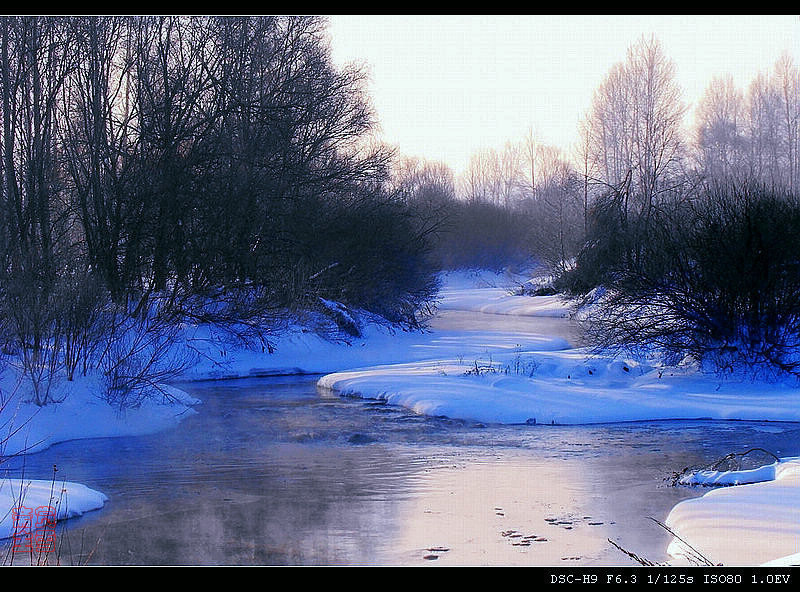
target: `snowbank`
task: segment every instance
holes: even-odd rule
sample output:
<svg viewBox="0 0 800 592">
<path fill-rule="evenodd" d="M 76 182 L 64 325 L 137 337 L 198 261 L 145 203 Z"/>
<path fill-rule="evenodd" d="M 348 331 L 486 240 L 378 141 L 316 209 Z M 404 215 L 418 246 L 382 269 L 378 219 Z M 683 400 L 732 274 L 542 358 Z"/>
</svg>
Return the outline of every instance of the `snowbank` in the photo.
<svg viewBox="0 0 800 592">
<path fill-rule="evenodd" d="M 800 563 L 800 521 L 797 516 L 800 505 L 800 458 L 787 458 L 779 462 L 753 470 L 701 475 L 700 480 L 709 479 L 719 482 L 740 484 L 712 490 L 701 497 L 683 501 L 673 508 L 666 521 L 667 526 L 678 535 L 669 546 L 668 553 L 678 561 L 691 563 L 698 552 L 712 563 L 733 566 L 772 565 L 770 566 L 796 565 Z"/>
<path fill-rule="evenodd" d="M 318 386 L 344 395 L 383 400 L 421 413 L 475 421 L 505 423 L 584 424 L 652 420 L 709 418 L 718 419 L 800 421 L 800 390 L 791 384 L 761 384 L 744 379 L 722 381 L 715 376 L 698 373 L 694 369 L 668 370 L 624 359 L 591 357 L 581 349 L 556 351 L 530 350 L 528 340 L 515 352 L 498 344 L 478 357 L 446 358 L 422 362 L 390 365 L 333 373 L 319 379 Z"/>
<path fill-rule="evenodd" d="M 320 378 L 318 386 L 344 395 L 380 399 L 422 413 L 475 421 L 509 423 L 582 424 L 648 420 L 712 418 L 719 419 L 800 421 L 800 389 L 794 381 L 768 383 L 704 373 L 694 367 L 668 368 L 613 356 L 591 355 L 587 349 L 570 349 L 564 340 L 530 333 L 510 332 L 461 332 L 449 335 L 438 331 L 424 336 L 428 343 L 399 343 L 406 358 L 399 364 L 386 359 L 394 357 L 384 350 L 371 365 L 332 373 Z M 555 296 L 515 296 L 509 292 L 511 281 L 500 275 L 454 274 L 445 279 L 440 307 L 446 310 L 468 310 L 520 316 L 567 316 L 570 306 Z"/>
<path fill-rule="evenodd" d="M 777 462 L 752 469 L 719 471 L 720 470 L 699 470 L 682 477 L 679 481 L 679 485 L 696 485 L 712 487 L 731 486 L 756 483 L 773 480 L 777 477 L 777 470 L 781 465 Z"/>
<path fill-rule="evenodd" d="M 439 310 L 456 310 L 520 316 L 542 316 L 562 318 L 569 316 L 569 308 L 567 303 L 557 296 L 549 296 L 533 297 L 515 294 L 525 282 L 525 277 L 516 275 L 474 271 L 470 272 L 451 273 L 443 276 L 443 286 L 439 294 Z"/>
<path fill-rule="evenodd" d="M 51 388 L 51 397 L 58 402 L 40 407 L 30 402 L 30 386 L 9 373 L 0 384 L 0 453 L 8 456 L 22 452 L 38 452 L 56 443 L 75 439 L 149 434 L 173 427 L 182 419 L 196 412 L 193 407 L 201 402 L 179 389 L 168 385 L 160 385 L 151 398 L 147 400 L 139 407 L 121 410 L 110 405 L 99 397 L 103 387 L 99 376 L 82 377 L 72 381 L 60 381 Z"/>
<path fill-rule="evenodd" d="M 99 376 L 84 377 L 71 381 L 60 381 L 53 384 L 50 394 L 58 402 L 39 407 L 31 402 L 30 385 L 9 371 L 1 378 L 0 387 L 0 455 L 38 452 L 56 443 L 75 439 L 150 434 L 173 427 L 186 416 L 197 412 L 192 408 L 200 401 L 169 385 L 160 385 L 152 397 L 136 408 L 120 410 L 109 405 L 99 397 L 103 387 Z M 13 509 L 35 509 L 48 505 L 56 509 L 56 519 L 61 520 L 78 516 L 86 512 L 102 508 L 107 499 L 105 495 L 82 484 L 52 480 L 20 480 L 0 477 L 0 541 L 14 535 Z"/>
<path fill-rule="evenodd" d="M 12 508 L 22 512 L 48 506 L 54 509 L 56 519 L 61 520 L 79 516 L 86 512 L 101 508 L 108 499 L 104 494 L 77 483 L 40 480 L 0 479 L 0 539 L 8 538 L 15 535 Z"/>
</svg>

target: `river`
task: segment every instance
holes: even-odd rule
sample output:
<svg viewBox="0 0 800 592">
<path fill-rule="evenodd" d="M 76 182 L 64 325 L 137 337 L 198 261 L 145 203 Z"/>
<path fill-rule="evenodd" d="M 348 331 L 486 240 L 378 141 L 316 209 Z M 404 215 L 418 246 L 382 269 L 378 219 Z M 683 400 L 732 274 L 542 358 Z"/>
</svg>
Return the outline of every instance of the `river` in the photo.
<svg viewBox="0 0 800 592">
<path fill-rule="evenodd" d="M 703 494 L 703 490 L 668 485 L 672 472 L 758 446 L 783 456 L 798 455 L 798 424 L 709 421 L 670 421 L 581 426 L 499 426 L 421 416 L 374 401 L 345 398 L 317 391 L 316 376 L 291 376 L 177 384 L 204 402 L 175 429 L 149 436 L 89 439 L 60 443 L 42 452 L 11 460 L 2 466 L 3 476 L 48 479 L 56 466 L 58 479 L 82 483 L 110 497 L 104 508 L 61 523 L 58 532 L 58 561 L 65 565 L 630 565 L 633 561 L 607 540 L 650 560 L 665 561 L 670 535 L 647 517 L 662 520 L 680 500 Z M 452 314 L 440 316 L 438 324 L 473 326 L 513 322 L 498 315 Z M 559 323 L 549 318 L 529 323 Z"/>
</svg>

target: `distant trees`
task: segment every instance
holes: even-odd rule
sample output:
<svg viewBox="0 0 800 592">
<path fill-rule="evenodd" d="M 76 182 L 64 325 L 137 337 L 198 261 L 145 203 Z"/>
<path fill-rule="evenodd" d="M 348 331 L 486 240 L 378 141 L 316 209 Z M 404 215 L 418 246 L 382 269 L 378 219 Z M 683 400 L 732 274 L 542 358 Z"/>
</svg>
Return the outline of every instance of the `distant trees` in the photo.
<svg viewBox="0 0 800 592">
<path fill-rule="evenodd" d="M 731 76 L 714 78 L 701 99 L 697 109 L 696 141 L 697 165 L 708 177 L 721 182 L 738 182 L 750 175 L 747 169 L 747 141 L 744 134 L 744 126 L 747 116 L 742 93 L 735 86 Z"/>
<path fill-rule="evenodd" d="M 579 188 L 579 179 L 565 154 L 557 148 L 539 143 L 532 133 L 519 142 L 507 141 L 500 151 L 489 147 L 473 153 L 465 171 L 457 178 L 445 164 L 411 158 L 399 159 L 393 166 L 392 189 L 416 211 L 418 220 L 425 220 L 426 235 L 432 238 L 430 260 L 435 268 L 484 268 L 501 269 L 508 266 L 528 266 L 535 263 L 543 264 L 554 272 L 563 271 L 580 248 L 584 234 L 586 209 Z"/>
<path fill-rule="evenodd" d="M 800 121 L 800 69 L 787 53 L 776 62 L 772 73 L 760 73 L 744 92 L 736 88 L 729 77 L 712 81 L 706 91 L 697 114 L 697 150 L 699 172 L 708 180 L 715 183 L 724 183 L 730 181 L 756 183 L 779 190 L 788 190 L 796 192 L 800 189 L 800 158 L 798 154 Z"/>
<path fill-rule="evenodd" d="M 561 274 L 572 266 L 572 260 L 579 251 L 585 238 L 584 215 L 579 177 L 574 167 L 563 152 L 555 147 L 544 145 L 537 145 L 534 158 L 531 164 L 531 170 L 536 172 L 536 179 L 533 192 L 523 200 L 521 206 L 531 219 L 531 235 L 530 244 L 533 253 L 555 274 Z"/>
<path fill-rule="evenodd" d="M 785 156 L 785 183 L 787 188 L 794 192 L 800 192 L 800 65 L 795 64 L 790 55 L 784 53 L 775 66 L 775 83 L 779 90 L 781 110 L 781 124 L 780 141 L 781 151 Z"/>
<path fill-rule="evenodd" d="M 488 178 L 500 179 L 500 171 L 486 167 L 483 158 L 492 151 L 486 151 L 473 161 L 460 190 L 452 171 L 445 164 L 412 158 L 401 159 L 395 165 L 392 188 L 416 214 L 418 229 L 430 239 L 429 263 L 432 269 L 448 269 L 471 268 L 501 269 L 509 265 L 522 264 L 530 259 L 530 220 L 514 203 L 506 204 L 492 198 L 492 190 L 486 185 L 472 185 L 480 172 Z M 475 192 L 459 193 L 465 189 L 473 188 Z M 499 190 L 500 183 L 494 186 Z"/>
<path fill-rule="evenodd" d="M 183 17 L 179 16 L 103 17 L 13 17 L 0 18 L 0 181 L 0 323 L 6 344 L 27 375 L 44 377 L 66 368 L 68 376 L 100 367 L 124 391 L 134 375 L 155 377 L 164 339 L 184 319 L 209 322 L 239 335 L 264 341 L 289 310 L 326 310 L 325 299 L 373 311 L 396 323 L 417 324 L 417 311 L 431 296 L 435 283 L 427 266 L 428 236 L 415 211 L 388 186 L 392 152 L 369 141 L 374 119 L 366 92 L 364 71 L 354 67 L 335 69 L 330 60 L 324 19 L 313 17 Z M 47 403 L 47 394 L 36 392 L 36 402 Z"/>
<path fill-rule="evenodd" d="M 474 256 L 473 260 L 492 261 L 491 266 L 502 266 L 505 257 L 506 264 L 537 261 L 558 273 L 566 269 L 582 243 L 584 232 L 585 210 L 576 172 L 568 157 L 560 149 L 539 142 L 531 130 L 521 141 L 507 141 L 502 150 L 484 149 L 473 154 L 468 166 L 457 184 L 456 192 L 460 199 L 472 205 L 475 220 L 484 235 L 478 239 L 474 232 L 465 230 L 458 233 L 460 241 L 470 241 L 486 253 L 485 257 Z M 469 216 L 462 204 L 463 216 Z"/>
<path fill-rule="evenodd" d="M 682 134 L 683 118 L 685 110 L 675 78 L 674 65 L 664 54 L 659 42 L 654 37 L 643 37 L 629 49 L 626 60 L 615 65 L 597 90 L 585 124 L 586 144 L 585 148 L 586 170 L 595 183 L 623 197 L 622 216 L 644 221 L 643 229 L 664 195 L 673 190 L 680 177 L 685 147 Z"/>
</svg>

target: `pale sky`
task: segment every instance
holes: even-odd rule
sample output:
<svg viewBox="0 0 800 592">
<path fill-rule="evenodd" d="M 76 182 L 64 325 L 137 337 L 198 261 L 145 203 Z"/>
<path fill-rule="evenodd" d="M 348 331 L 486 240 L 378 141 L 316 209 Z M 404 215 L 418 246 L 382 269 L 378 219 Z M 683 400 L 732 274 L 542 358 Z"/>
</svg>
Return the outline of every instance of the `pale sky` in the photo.
<svg viewBox="0 0 800 592">
<path fill-rule="evenodd" d="M 472 153 L 485 148 L 501 149 L 507 141 L 519 141 L 532 128 L 540 142 L 570 150 L 577 138 L 578 123 L 589 108 L 593 93 L 613 65 L 625 59 L 627 49 L 643 35 L 655 34 L 667 56 L 675 62 L 677 79 L 689 107 L 697 102 L 714 75 L 731 74 L 739 87 L 745 89 L 758 72 L 771 70 L 779 56 L 786 51 L 800 64 L 800 15 L 695 15 L 641 16 L 475 15 L 329 16 L 333 60 L 338 64 L 354 61 L 366 64 L 371 75 L 369 92 L 377 112 L 383 139 L 404 155 L 442 161 L 450 165 L 457 175 L 464 170 Z"/>
</svg>

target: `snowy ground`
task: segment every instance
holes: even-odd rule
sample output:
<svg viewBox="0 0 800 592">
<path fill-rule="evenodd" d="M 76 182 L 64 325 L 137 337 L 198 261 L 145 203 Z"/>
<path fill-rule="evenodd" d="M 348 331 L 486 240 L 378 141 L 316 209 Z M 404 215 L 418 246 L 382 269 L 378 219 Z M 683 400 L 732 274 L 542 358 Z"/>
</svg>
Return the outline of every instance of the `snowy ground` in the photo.
<svg viewBox="0 0 800 592">
<path fill-rule="evenodd" d="M 589 355 L 586 350 L 571 348 L 564 338 L 527 332 L 444 330 L 402 332 L 375 325 L 366 327 L 363 336 L 334 344 L 310 332 L 294 331 L 277 340 L 273 354 L 221 346 L 205 329 L 186 329 L 186 347 L 197 355 L 195 364 L 183 378 L 201 380 L 289 373 L 329 373 L 319 380 L 319 386 L 344 395 L 379 399 L 423 413 L 493 423 L 577 424 L 660 419 L 690 419 L 701 418 L 800 421 L 800 389 L 794 383 L 756 383 L 743 378 L 720 378 L 692 368 L 664 369 L 653 363 Z M 800 469 L 796 460 L 788 459 L 758 472 L 717 478 L 760 482 L 711 490 L 704 496 L 679 504 L 669 517 L 668 525 L 715 563 L 738 564 L 797 561 L 800 526 L 795 516 L 800 502 Z M 25 449 L 37 450 L 68 439 L 142 433 L 168 428 L 190 413 L 202 412 L 202 406 L 176 389 L 138 409 L 117 414 L 94 396 L 99 385 L 89 380 L 58 385 L 68 397 L 61 403 L 38 410 L 24 401 L 24 393 L 5 376 L 1 384 L 0 441 L 7 432 L 6 455 Z M 485 274 L 454 274 L 445 279 L 439 310 L 493 313 L 508 319 L 567 317 L 569 307 L 554 296 L 532 297 L 509 294 L 524 278 Z M 73 511 L 80 512 L 103 506 L 102 494 L 81 490 L 77 484 L 65 484 Z M 688 559 L 677 541 L 669 549 L 679 563 Z M 0 489 L 0 514 L 14 499 L 3 497 Z M 0 538 L 8 536 L 7 527 L 0 521 Z M 7 483 L 7 491 L 18 491 L 20 483 Z M 768 535 L 770 545 L 759 542 Z"/>
<path fill-rule="evenodd" d="M 708 472 L 697 476 L 697 483 L 734 485 L 712 489 L 702 497 L 684 501 L 677 505 L 668 516 L 666 524 L 679 535 L 669 547 L 668 553 L 677 559 L 692 563 L 720 563 L 739 566 L 762 565 L 783 566 L 800 564 L 800 526 L 798 522 L 798 509 L 800 505 L 800 457 L 786 459 L 757 469 L 742 471 Z"/>
<path fill-rule="evenodd" d="M 5 479 L 0 481 L 0 539 L 16 536 L 20 539 L 18 543 L 22 545 L 24 536 L 30 537 L 32 531 L 36 530 L 37 522 L 44 523 L 41 508 L 49 508 L 56 520 L 61 520 L 79 516 L 86 512 L 102 507 L 108 499 L 105 495 L 81 484 L 61 481 L 55 478 L 50 480 Z"/>
</svg>

